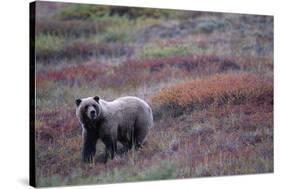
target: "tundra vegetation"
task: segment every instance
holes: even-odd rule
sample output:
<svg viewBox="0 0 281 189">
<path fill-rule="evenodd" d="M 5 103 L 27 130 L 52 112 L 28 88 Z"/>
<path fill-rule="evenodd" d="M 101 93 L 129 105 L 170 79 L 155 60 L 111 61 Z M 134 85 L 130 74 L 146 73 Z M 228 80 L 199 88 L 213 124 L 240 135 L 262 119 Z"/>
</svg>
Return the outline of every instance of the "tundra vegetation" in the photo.
<svg viewBox="0 0 281 189">
<path fill-rule="evenodd" d="M 38 186 L 70 185 L 123 182 L 228 175 L 264 173 L 273 172 L 273 17 L 252 15 L 132 8 L 41 2 L 37 2 L 36 29 L 35 43 L 36 53 L 36 177 Z M 131 151 L 125 155 L 119 155 L 105 165 L 97 160 L 104 150 L 103 144 L 98 142 L 96 164 L 83 164 L 80 157 L 81 145 L 81 128 L 75 116 L 75 98 L 96 95 L 111 101 L 119 96 L 133 95 L 145 99 L 151 105 L 154 115 L 154 127 L 150 131 L 146 145 L 139 151 Z"/>
</svg>

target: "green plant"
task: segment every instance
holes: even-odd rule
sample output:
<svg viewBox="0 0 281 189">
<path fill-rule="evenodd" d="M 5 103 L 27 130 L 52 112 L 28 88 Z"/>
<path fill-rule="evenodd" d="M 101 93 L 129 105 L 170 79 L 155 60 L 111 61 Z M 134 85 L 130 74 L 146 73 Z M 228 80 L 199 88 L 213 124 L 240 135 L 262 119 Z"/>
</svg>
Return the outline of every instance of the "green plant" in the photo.
<svg viewBox="0 0 281 189">
<path fill-rule="evenodd" d="M 81 4 L 79 5 L 71 5 L 64 8 L 58 12 L 57 12 L 56 16 L 60 19 L 64 20 L 77 19 L 93 19 L 102 17 L 110 15 L 111 16 L 125 16 L 131 19 L 134 19 L 142 17 L 159 18 L 166 18 L 175 16 L 181 13 L 181 12 L 173 10 L 166 10 L 147 8 L 124 7 L 118 6 L 92 5 Z"/>
<path fill-rule="evenodd" d="M 176 170 L 177 168 L 174 162 L 168 161 L 164 161 L 159 164 L 160 165 L 154 166 L 151 167 L 151 168 L 144 171 L 140 173 L 138 177 L 141 179 L 139 180 L 157 180 L 168 179 L 172 179 L 176 178 Z"/>
<path fill-rule="evenodd" d="M 49 18 L 41 18 L 36 21 L 36 34 L 39 35 L 43 34 L 57 36 L 66 38 L 70 38 L 87 37 L 96 34 L 105 30 L 110 23 L 106 20 L 93 21 L 85 20 L 61 20 Z"/>
<path fill-rule="evenodd" d="M 63 20 L 72 20 L 74 19 L 87 20 L 91 19 L 95 17 L 100 17 L 108 15 L 110 12 L 109 13 L 110 7 L 108 6 L 96 5 L 78 4 L 72 4 L 74 5 L 70 5 L 60 10 L 56 13 L 55 17 L 60 19 Z"/>
<path fill-rule="evenodd" d="M 121 30 L 117 28 L 111 28 L 109 29 L 101 36 L 100 37 L 102 42 L 118 42 L 125 43 L 130 41 L 131 39 L 130 35 L 129 37 L 129 32 L 127 31 Z"/>
<path fill-rule="evenodd" d="M 197 26 L 197 30 L 200 32 L 206 33 L 210 33 L 214 31 L 215 30 L 221 29 L 229 26 L 229 23 L 224 21 L 214 20 L 207 20 L 200 22 Z"/>
<path fill-rule="evenodd" d="M 36 51 L 57 51 L 63 48 L 65 42 L 64 38 L 57 36 L 46 34 L 40 34 L 35 37 L 35 45 Z"/>
<path fill-rule="evenodd" d="M 188 46 L 184 45 L 177 45 L 173 46 L 169 46 L 155 47 L 151 47 L 145 48 L 138 52 L 138 56 L 142 58 L 151 58 L 164 57 L 180 55 L 187 55 L 191 54 L 191 53 L 193 49 L 190 49 Z"/>
</svg>

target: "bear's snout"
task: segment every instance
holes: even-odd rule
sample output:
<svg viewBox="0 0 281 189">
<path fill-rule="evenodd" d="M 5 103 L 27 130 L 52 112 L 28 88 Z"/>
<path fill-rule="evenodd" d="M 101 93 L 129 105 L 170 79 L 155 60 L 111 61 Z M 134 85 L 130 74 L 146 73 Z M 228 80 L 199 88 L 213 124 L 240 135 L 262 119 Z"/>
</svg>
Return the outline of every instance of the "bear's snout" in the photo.
<svg viewBox="0 0 281 189">
<path fill-rule="evenodd" d="M 93 121 L 96 117 L 96 112 L 97 111 L 93 110 L 91 111 L 90 112 L 90 116 L 92 120 L 93 118 Z"/>
<path fill-rule="evenodd" d="M 88 106 L 87 114 L 88 118 L 92 120 L 95 120 L 97 117 L 97 113 L 95 109 L 93 108 L 95 107 L 90 106 L 89 108 Z"/>
</svg>

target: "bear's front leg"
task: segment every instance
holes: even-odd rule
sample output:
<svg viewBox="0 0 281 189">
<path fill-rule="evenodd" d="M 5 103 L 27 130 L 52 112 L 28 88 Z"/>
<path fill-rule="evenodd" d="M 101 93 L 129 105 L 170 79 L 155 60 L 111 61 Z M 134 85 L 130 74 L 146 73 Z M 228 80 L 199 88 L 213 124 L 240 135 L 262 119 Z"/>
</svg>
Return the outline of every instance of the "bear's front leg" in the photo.
<svg viewBox="0 0 281 189">
<path fill-rule="evenodd" d="M 116 140 L 109 136 L 105 136 L 103 139 L 103 141 L 106 147 L 105 158 L 104 164 L 105 163 L 106 163 L 109 157 L 111 157 L 111 159 L 113 159 L 117 150 L 117 140 Z"/>
<path fill-rule="evenodd" d="M 96 150 L 97 137 L 93 131 L 83 129 L 83 134 L 82 132 L 83 140 L 82 154 L 82 159 L 84 163 L 92 163 L 93 161 L 93 157 L 95 156 Z"/>
</svg>

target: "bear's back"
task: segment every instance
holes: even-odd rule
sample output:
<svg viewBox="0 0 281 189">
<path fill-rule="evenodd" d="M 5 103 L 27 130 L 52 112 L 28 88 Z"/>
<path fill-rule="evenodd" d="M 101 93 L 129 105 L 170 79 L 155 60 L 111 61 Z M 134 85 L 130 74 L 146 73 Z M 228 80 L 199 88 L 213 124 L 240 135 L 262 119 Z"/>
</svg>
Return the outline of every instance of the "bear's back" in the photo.
<svg viewBox="0 0 281 189">
<path fill-rule="evenodd" d="M 106 104 L 105 106 L 109 108 L 118 111 L 126 109 L 134 109 L 145 108 L 150 109 L 149 105 L 143 100 L 139 98 L 132 96 L 124 96 L 126 97 L 121 97 L 114 100 L 110 102 L 106 101 L 103 100 L 102 102 Z M 111 111 L 113 110 L 109 110 Z"/>
<path fill-rule="evenodd" d="M 125 119 L 131 119 L 135 117 L 142 116 L 146 117 L 151 120 L 152 112 L 150 106 L 143 100 L 139 98 L 131 96 L 124 96 L 126 97 L 122 97 L 115 99 L 116 100 L 110 102 L 102 100 L 100 101 L 103 108 L 103 111 L 107 117 L 113 118 L 118 120 L 119 122 L 119 118 Z"/>
</svg>

